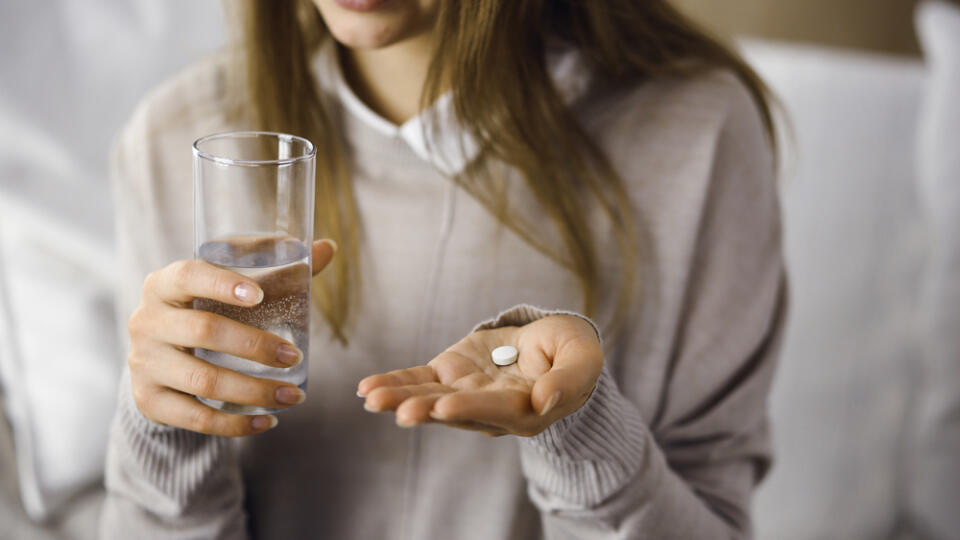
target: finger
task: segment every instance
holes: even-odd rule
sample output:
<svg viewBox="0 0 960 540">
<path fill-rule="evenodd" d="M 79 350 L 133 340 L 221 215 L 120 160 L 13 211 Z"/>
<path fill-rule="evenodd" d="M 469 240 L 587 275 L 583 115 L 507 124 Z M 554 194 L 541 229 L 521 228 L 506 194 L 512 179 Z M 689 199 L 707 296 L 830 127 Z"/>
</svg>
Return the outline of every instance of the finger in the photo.
<svg viewBox="0 0 960 540">
<path fill-rule="evenodd" d="M 393 410 L 404 401 L 412 397 L 441 393 L 448 393 L 453 391 L 450 387 L 434 382 L 402 386 L 383 386 L 373 389 L 367 395 L 364 407 L 371 412 L 380 412 L 388 410 Z"/>
<path fill-rule="evenodd" d="M 302 352 L 292 344 L 272 333 L 252 327 L 218 314 L 197 310 L 164 307 L 159 309 L 157 313 L 158 322 L 154 327 L 154 339 L 163 342 L 186 348 L 202 348 L 225 353 L 254 361 L 268 366 L 286 368 L 302 362 Z"/>
<path fill-rule="evenodd" d="M 144 284 L 145 292 L 150 291 L 165 302 L 182 305 L 196 298 L 207 298 L 236 306 L 250 306 L 258 304 L 263 298 L 263 291 L 253 279 L 200 260 L 186 260 L 176 262 L 148 276 Z"/>
<path fill-rule="evenodd" d="M 336 242 L 331 239 L 323 239 L 313 242 L 312 248 L 312 274 L 315 275 L 324 269 L 331 261 L 338 249 Z"/>
<path fill-rule="evenodd" d="M 561 416 L 571 413 L 580 407 L 590 395 L 600 374 L 603 362 L 602 350 L 594 337 L 585 335 L 563 343 L 556 352 L 553 361 L 553 367 L 546 373 L 537 379 L 531 392 L 531 405 L 539 414 L 545 416 L 552 412 Z"/>
<path fill-rule="evenodd" d="M 277 425 L 277 418 L 272 415 L 260 415 L 252 416 L 227 414 L 202 404 L 192 396 L 167 389 L 158 389 L 150 399 L 148 410 L 143 413 L 155 422 L 206 434 L 235 437 L 250 435 L 263 432 Z"/>
<path fill-rule="evenodd" d="M 369 395 L 374 389 L 385 386 L 403 386 L 438 382 L 435 371 L 427 366 L 415 366 L 417 367 L 391 371 L 386 373 L 371 375 L 361 380 L 358 384 L 358 396 L 363 397 Z"/>
<path fill-rule="evenodd" d="M 273 409 L 290 407 L 303 401 L 306 397 L 302 390 L 291 384 L 273 380 L 254 377 L 214 365 L 183 352 L 167 347 L 160 350 L 156 359 L 150 363 L 148 369 L 150 378 L 155 384 L 177 390 L 184 393 L 216 400 Z"/>
<path fill-rule="evenodd" d="M 431 417 L 444 422 L 472 422 L 490 425 L 512 432 L 523 432 L 534 415 L 530 405 L 529 393 L 518 389 L 461 391 L 440 397 L 434 405 Z"/>
<path fill-rule="evenodd" d="M 521 349 L 516 363 L 512 365 L 504 367 L 499 367 L 499 370 L 531 380 L 536 380 L 551 369 L 551 361 L 541 346 L 529 346 Z"/>
<path fill-rule="evenodd" d="M 487 375 L 492 377 L 498 367 L 489 360 L 489 353 L 485 350 L 481 351 L 477 348 L 464 349 L 459 343 L 456 349 L 452 348 L 435 357 L 428 364 L 436 374 L 436 378 L 442 383 L 450 385 L 462 379 L 484 373 L 484 368 L 488 371 Z"/>
<path fill-rule="evenodd" d="M 435 402 L 441 397 L 453 390 L 448 387 L 443 387 L 444 390 L 424 395 L 413 396 L 406 399 L 396 407 L 396 423 L 402 427 L 408 427 L 431 421 L 430 413 Z"/>
</svg>

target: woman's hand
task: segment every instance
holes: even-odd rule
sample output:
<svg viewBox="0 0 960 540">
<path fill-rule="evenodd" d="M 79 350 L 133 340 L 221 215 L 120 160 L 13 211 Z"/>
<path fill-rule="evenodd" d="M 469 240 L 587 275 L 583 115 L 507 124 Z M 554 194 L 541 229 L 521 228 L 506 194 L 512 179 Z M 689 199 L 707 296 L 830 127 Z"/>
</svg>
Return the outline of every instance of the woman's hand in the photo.
<svg viewBox="0 0 960 540">
<path fill-rule="evenodd" d="M 263 292 L 255 280 L 199 260 L 177 261 L 150 274 L 144 282 L 140 304 L 129 320 L 128 328 L 131 341 L 128 361 L 134 402 L 145 417 L 155 422 L 213 435 L 240 436 L 262 432 L 276 425 L 276 418 L 271 415 L 248 416 L 223 413 L 201 403 L 192 396 L 269 408 L 285 408 L 304 400 L 304 392 L 289 383 L 253 377 L 210 364 L 192 355 L 187 349 L 202 348 L 223 352 L 274 367 L 289 367 L 300 362 L 302 354 L 294 345 L 276 335 L 213 313 L 191 309 L 192 300 L 206 298 L 241 307 L 255 306 L 263 299 Z M 323 269 L 332 260 L 336 247 L 331 241 L 320 240 L 312 245 L 313 275 Z"/>
<path fill-rule="evenodd" d="M 557 420 L 576 411 L 589 397 L 601 372 L 603 357 L 601 346 L 592 325 L 577 316 L 552 315 L 520 327 L 505 327 L 474 332 L 433 359 L 426 365 L 369 376 L 358 383 L 358 395 L 366 398 L 364 407 L 373 412 L 395 411 L 397 424 L 404 427 L 431 422 L 497 435 L 511 434 L 530 436 L 540 433 Z M 519 350 L 518 362 L 501 368 L 491 361 L 491 351 L 501 345 L 512 345 Z"/>
</svg>

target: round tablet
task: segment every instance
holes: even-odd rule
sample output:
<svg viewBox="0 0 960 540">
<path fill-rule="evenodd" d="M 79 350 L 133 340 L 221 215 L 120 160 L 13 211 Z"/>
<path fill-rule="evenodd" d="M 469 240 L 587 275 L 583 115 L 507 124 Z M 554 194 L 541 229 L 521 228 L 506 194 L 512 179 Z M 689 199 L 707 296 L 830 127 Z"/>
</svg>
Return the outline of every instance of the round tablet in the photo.
<svg viewBox="0 0 960 540">
<path fill-rule="evenodd" d="M 517 362 L 518 350 L 512 346 L 500 346 L 493 350 L 491 354 L 492 361 L 499 366 L 507 366 Z"/>
</svg>

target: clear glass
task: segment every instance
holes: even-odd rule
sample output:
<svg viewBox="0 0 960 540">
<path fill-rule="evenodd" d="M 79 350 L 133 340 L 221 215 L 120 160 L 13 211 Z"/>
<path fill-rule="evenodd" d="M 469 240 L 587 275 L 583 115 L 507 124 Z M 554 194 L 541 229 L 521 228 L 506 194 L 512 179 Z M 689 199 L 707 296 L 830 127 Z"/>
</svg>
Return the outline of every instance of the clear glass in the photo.
<svg viewBox="0 0 960 540">
<path fill-rule="evenodd" d="M 199 139 L 193 144 L 195 257 L 253 278 L 264 291 L 264 299 L 259 305 L 249 308 L 233 306 L 208 299 L 195 299 L 193 308 L 220 314 L 278 335 L 296 345 L 303 353 L 303 362 L 291 368 L 276 368 L 224 353 L 198 348 L 194 352 L 197 357 L 214 364 L 256 377 L 283 380 L 306 390 L 309 352 L 311 258 L 314 221 L 315 146 L 306 139 L 282 133 L 256 132 L 233 132 L 210 135 Z M 278 411 L 202 398 L 197 398 L 215 408 L 235 414 L 260 414 Z"/>
</svg>

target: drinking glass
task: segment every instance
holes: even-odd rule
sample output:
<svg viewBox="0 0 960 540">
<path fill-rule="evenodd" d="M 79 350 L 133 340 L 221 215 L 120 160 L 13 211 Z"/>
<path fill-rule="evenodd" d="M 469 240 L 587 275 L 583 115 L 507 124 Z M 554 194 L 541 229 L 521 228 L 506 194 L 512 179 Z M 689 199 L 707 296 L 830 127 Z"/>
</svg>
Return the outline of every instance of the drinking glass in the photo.
<svg viewBox="0 0 960 540">
<path fill-rule="evenodd" d="M 303 352 L 303 362 L 290 368 L 275 368 L 221 352 L 198 348 L 193 353 L 207 362 L 252 376 L 286 381 L 306 390 L 309 352 L 309 314 L 315 178 L 315 147 L 308 139 L 281 133 L 247 131 L 215 134 L 200 138 L 193 145 L 195 258 L 248 276 L 257 282 L 264 292 L 264 300 L 254 307 L 239 307 L 203 298 L 194 300 L 194 309 L 209 311 L 276 334 L 297 346 Z M 241 414 L 258 414 L 278 412 L 274 410 L 198 397 L 205 404 L 226 412 Z"/>
</svg>

